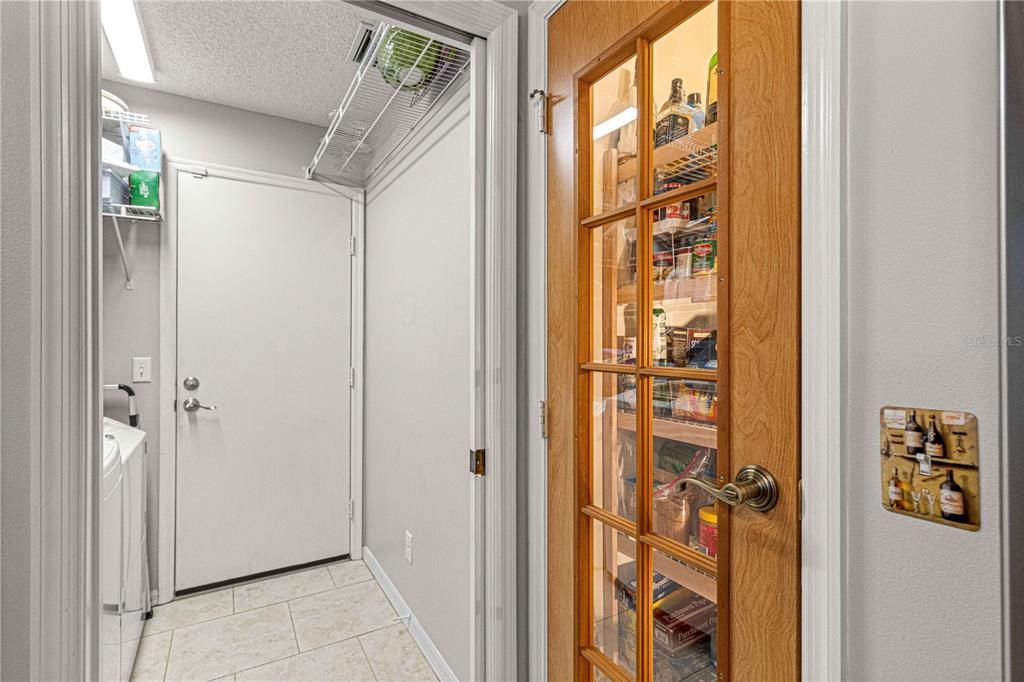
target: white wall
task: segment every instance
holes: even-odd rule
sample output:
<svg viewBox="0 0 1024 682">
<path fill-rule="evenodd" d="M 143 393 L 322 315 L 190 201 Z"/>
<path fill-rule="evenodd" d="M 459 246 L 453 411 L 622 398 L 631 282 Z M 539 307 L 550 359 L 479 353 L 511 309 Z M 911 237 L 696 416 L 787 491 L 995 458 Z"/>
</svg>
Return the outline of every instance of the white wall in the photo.
<svg viewBox="0 0 1024 682">
<path fill-rule="evenodd" d="M 469 427 L 469 333 L 470 133 L 468 101 L 463 92 L 455 112 L 439 121 L 423 142 L 411 149 L 400 166 L 367 192 L 366 229 L 364 468 L 365 542 L 459 679 L 469 679 L 470 475 L 468 471 Z M 404 559 L 404 536 L 407 529 L 414 535 L 413 565 Z"/>
<path fill-rule="evenodd" d="M 0 197 L 0 369 L 2 376 L 0 383 L 0 454 L 0 566 L 3 570 L 0 585 L 0 679 L 20 680 L 29 678 L 30 666 L 31 507 L 32 453 L 30 390 L 34 378 L 30 369 L 33 351 L 32 324 L 33 269 L 31 174 L 31 94 L 29 61 L 33 56 L 29 39 L 31 5 L 27 2 L 0 2 Z"/>
<path fill-rule="evenodd" d="M 104 337 L 104 383 L 130 383 L 132 356 L 152 357 L 153 384 L 131 384 L 137 393 L 142 428 L 147 432 L 149 485 L 148 490 L 149 533 L 148 538 L 152 585 L 157 585 L 158 547 L 160 415 L 158 411 L 159 375 L 159 288 L 160 232 L 168 226 L 142 223 L 133 228 L 125 221 L 120 221 L 133 271 L 134 290 L 126 290 L 119 253 L 110 220 L 103 221 L 104 258 L 103 291 Z M 103 87 L 122 98 L 133 111 L 149 115 L 152 125 L 161 130 L 164 156 L 302 177 L 302 166 L 310 161 L 324 129 L 311 125 L 104 80 Z M 105 394 L 104 414 L 123 421 L 127 419 L 126 401 L 122 392 Z"/>
<path fill-rule="evenodd" d="M 853 680 L 993 680 L 1001 677 L 1000 504 L 999 224 L 998 219 L 998 7 L 991 2 L 848 3 L 847 169 L 846 453 L 843 472 L 846 489 L 846 675 Z M 981 530 L 972 533 L 893 514 L 881 508 L 878 409 L 887 403 L 971 411 L 979 418 L 981 485 Z M 992 338 L 992 344 L 971 343 L 976 338 Z"/>
</svg>

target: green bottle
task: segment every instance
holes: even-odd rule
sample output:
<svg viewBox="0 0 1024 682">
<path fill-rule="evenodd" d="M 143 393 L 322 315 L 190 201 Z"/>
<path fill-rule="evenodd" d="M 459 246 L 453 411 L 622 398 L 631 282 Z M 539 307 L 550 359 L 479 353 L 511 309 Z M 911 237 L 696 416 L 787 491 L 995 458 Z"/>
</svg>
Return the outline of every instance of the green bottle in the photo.
<svg viewBox="0 0 1024 682">
<path fill-rule="evenodd" d="M 718 55 L 716 51 L 710 59 L 708 68 L 707 91 L 707 99 L 706 97 L 707 108 L 704 125 L 708 125 L 717 121 L 717 109 L 718 105 L 717 86 L 717 77 Z"/>
<path fill-rule="evenodd" d="M 130 201 L 132 206 L 150 207 L 156 209 L 160 208 L 159 195 L 159 173 L 152 171 L 135 171 L 129 175 L 130 193 Z"/>
</svg>

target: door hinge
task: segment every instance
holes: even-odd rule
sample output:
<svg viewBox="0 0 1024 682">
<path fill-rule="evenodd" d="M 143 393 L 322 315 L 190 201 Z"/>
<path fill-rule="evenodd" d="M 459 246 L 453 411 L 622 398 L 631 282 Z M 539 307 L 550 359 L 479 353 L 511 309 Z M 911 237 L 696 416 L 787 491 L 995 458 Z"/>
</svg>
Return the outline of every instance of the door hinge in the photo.
<svg viewBox="0 0 1024 682">
<path fill-rule="evenodd" d="M 539 416 L 541 435 L 542 439 L 549 439 L 549 408 L 546 400 L 541 400 L 539 403 Z"/>
<path fill-rule="evenodd" d="M 540 89 L 533 89 L 529 95 L 529 99 L 534 106 L 537 129 L 539 133 L 548 134 L 547 122 L 548 118 L 548 97 L 544 90 Z"/>
<path fill-rule="evenodd" d="M 354 367 L 350 367 L 349 374 L 349 387 L 352 388 L 355 386 L 355 371 Z"/>
<path fill-rule="evenodd" d="M 350 239 L 350 256 L 356 256 L 356 236 L 351 234 Z"/>
<path fill-rule="evenodd" d="M 351 521 L 354 517 L 354 500 L 350 499 L 348 503 L 348 517 Z"/>
<path fill-rule="evenodd" d="M 485 475 L 485 450 L 483 449 L 470 450 L 470 472 L 479 477 Z"/>
</svg>

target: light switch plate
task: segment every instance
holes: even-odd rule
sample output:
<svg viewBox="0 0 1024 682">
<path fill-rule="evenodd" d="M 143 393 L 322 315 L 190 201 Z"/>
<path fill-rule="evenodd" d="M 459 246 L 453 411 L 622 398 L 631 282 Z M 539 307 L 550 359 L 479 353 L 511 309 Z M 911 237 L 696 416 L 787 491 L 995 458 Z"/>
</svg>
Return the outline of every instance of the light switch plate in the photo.
<svg viewBox="0 0 1024 682">
<path fill-rule="evenodd" d="M 152 382 L 152 363 L 150 357 L 132 357 L 132 383 L 147 383 Z"/>
</svg>

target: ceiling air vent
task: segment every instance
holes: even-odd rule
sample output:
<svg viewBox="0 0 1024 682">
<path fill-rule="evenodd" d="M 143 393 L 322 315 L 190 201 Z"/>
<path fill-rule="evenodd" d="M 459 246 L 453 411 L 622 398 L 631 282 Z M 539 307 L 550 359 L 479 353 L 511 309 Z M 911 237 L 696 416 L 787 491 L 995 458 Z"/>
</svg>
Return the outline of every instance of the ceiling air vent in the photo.
<svg viewBox="0 0 1024 682">
<path fill-rule="evenodd" d="M 371 45 L 376 26 L 375 24 L 363 21 L 359 25 L 356 31 L 355 36 L 349 50 L 348 60 L 352 62 L 361 63 L 365 57 Z"/>
</svg>

